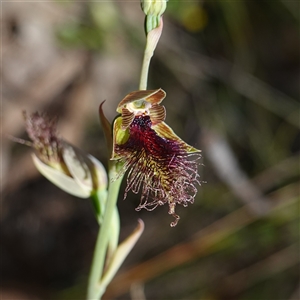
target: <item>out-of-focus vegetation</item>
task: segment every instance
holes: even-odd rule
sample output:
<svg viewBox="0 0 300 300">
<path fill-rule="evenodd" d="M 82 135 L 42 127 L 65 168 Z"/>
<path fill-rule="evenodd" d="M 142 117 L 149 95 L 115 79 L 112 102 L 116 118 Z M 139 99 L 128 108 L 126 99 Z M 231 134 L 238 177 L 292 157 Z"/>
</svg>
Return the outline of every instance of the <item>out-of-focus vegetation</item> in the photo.
<svg viewBox="0 0 300 300">
<path fill-rule="evenodd" d="M 181 219 L 177 227 L 169 228 L 170 218 L 165 207 L 159 207 L 154 212 L 134 211 L 140 196 L 130 195 L 125 202 L 120 194 L 119 207 L 122 224 L 122 236 L 126 236 L 136 224 L 137 217 L 145 220 L 146 230 L 107 292 L 105 299 L 241 299 L 246 300 L 299 299 L 299 152 L 300 148 L 299 119 L 299 1 L 177 1 L 169 0 L 164 19 L 164 30 L 150 69 L 149 89 L 161 87 L 168 93 L 164 103 L 167 109 L 167 122 L 185 141 L 203 150 L 203 165 L 198 170 L 206 183 L 200 188 L 194 204 L 178 210 Z M 106 98 L 105 109 L 109 119 L 113 120 L 117 103 L 128 93 L 137 88 L 144 46 L 143 14 L 137 2 L 61 2 L 2 3 L 2 81 L 3 133 L 26 138 L 21 111 L 46 111 L 59 117 L 61 136 L 105 162 L 108 155 L 97 115 L 99 103 Z M 2 138 L 2 189 L 1 238 L 2 299 L 84 299 L 85 289 L 97 228 L 89 201 L 69 197 L 41 177 L 33 167 L 29 149 Z"/>
</svg>

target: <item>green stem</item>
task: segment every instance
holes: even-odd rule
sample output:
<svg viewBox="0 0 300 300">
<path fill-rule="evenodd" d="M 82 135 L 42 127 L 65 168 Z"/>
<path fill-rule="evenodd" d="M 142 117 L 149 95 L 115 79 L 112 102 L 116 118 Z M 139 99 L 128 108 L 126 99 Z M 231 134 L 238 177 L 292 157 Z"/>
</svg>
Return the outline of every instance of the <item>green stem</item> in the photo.
<svg viewBox="0 0 300 300">
<path fill-rule="evenodd" d="M 158 23 L 159 23 L 158 27 L 155 28 L 151 30 L 147 33 L 146 42 L 142 67 L 140 81 L 139 89 L 142 90 L 146 90 L 147 88 L 148 75 L 149 71 L 150 62 L 156 48 L 156 47 L 161 35 L 163 27 L 163 21 L 162 17 L 160 17 Z"/>
<path fill-rule="evenodd" d="M 149 71 L 150 62 L 154 52 L 153 53 L 152 49 L 149 49 L 149 43 L 147 39 L 144 55 L 142 67 L 140 81 L 139 89 L 142 90 L 146 90 L 147 88 L 148 75 Z"/>
<path fill-rule="evenodd" d="M 104 267 L 106 254 L 108 245 L 113 218 L 113 215 L 115 210 L 119 192 L 120 185 L 122 181 L 123 177 L 122 176 L 112 182 L 111 179 L 115 179 L 116 177 L 115 167 L 111 166 L 109 174 L 110 183 L 108 191 L 107 201 L 102 224 L 98 234 L 90 273 L 88 285 L 88 292 L 87 299 L 93 300 L 100 299 L 100 298 L 104 292 L 99 283 L 102 276 Z"/>
<path fill-rule="evenodd" d="M 104 202 L 103 199 L 107 199 L 107 190 L 100 190 L 102 191 L 97 191 L 92 194 L 91 197 L 92 203 L 94 210 L 95 216 L 97 220 L 99 225 L 102 223 L 103 219 L 104 204 L 101 204 Z"/>
</svg>

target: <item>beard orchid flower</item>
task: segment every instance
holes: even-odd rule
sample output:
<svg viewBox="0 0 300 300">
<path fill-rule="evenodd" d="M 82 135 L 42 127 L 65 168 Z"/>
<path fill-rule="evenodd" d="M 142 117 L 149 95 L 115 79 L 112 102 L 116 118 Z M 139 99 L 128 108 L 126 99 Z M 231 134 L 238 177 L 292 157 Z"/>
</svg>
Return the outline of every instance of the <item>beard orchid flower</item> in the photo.
<svg viewBox="0 0 300 300">
<path fill-rule="evenodd" d="M 121 115 L 115 119 L 113 127 L 113 147 L 111 160 L 115 160 L 124 163 L 119 175 L 123 175 L 128 169 L 127 184 L 124 196 L 125 199 L 129 191 L 138 194 L 141 190 L 141 198 L 140 203 L 136 210 L 146 209 L 152 210 L 161 205 L 168 204 L 169 208 L 169 212 L 175 219 L 170 225 L 174 228 L 180 218 L 175 212 L 176 205 L 181 205 L 186 206 L 193 203 L 197 190 L 196 186 L 200 184 L 199 176 L 197 172 L 201 151 L 189 145 L 179 138 L 168 125 L 164 122 L 166 115 L 165 107 L 160 104 L 167 94 L 161 89 L 155 90 L 142 90 L 133 92 L 127 95 L 118 105 L 117 110 Z"/>
<path fill-rule="evenodd" d="M 28 115 L 24 112 L 26 130 L 31 141 L 25 141 L 21 139 L 13 138 L 18 142 L 28 145 L 35 149 L 35 153 L 32 154 L 32 158 L 35 165 L 39 172 L 58 187 L 68 193 L 81 198 L 87 198 L 92 196 L 97 191 L 106 191 L 108 181 L 106 172 L 104 166 L 94 157 L 83 152 L 60 137 L 57 130 L 57 118 L 51 118 L 47 115 L 36 112 L 32 114 Z M 99 209 L 104 211 L 103 204 L 101 203 Z"/>
</svg>

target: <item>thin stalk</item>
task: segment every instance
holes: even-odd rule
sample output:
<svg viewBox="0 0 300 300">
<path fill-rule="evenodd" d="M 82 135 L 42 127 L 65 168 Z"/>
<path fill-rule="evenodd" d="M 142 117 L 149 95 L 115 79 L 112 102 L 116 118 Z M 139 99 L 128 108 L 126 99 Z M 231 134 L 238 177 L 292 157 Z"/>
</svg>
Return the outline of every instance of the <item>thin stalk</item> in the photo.
<svg viewBox="0 0 300 300">
<path fill-rule="evenodd" d="M 148 77 L 150 62 L 156 48 L 156 47 L 161 35 L 163 27 L 163 19 L 161 16 L 159 26 L 147 33 L 146 42 L 142 67 L 141 72 L 139 89 L 142 90 L 146 90 L 147 88 Z"/>
<path fill-rule="evenodd" d="M 94 254 L 90 273 L 88 285 L 88 292 L 87 299 L 91 299 L 95 300 L 100 298 L 104 292 L 99 283 L 103 273 L 104 265 L 110 234 L 113 219 L 113 215 L 115 210 L 119 192 L 120 185 L 122 181 L 123 177 L 122 176 L 118 178 L 112 182 L 111 179 L 116 177 L 115 167 L 112 167 L 109 173 L 110 183 L 108 191 L 108 196 L 105 210 L 102 225 L 99 231 L 94 252 Z"/>
<path fill-rule="evenodd" d="M 142 67 L 140 79 L 140 83 L 139 88 L 141 90 L 146 90 L 147 88 L 148 77 L 150 62 L 154 52 L 149 45 L 149 43 L 147 39 L 144 55 Z"/>
</svg>

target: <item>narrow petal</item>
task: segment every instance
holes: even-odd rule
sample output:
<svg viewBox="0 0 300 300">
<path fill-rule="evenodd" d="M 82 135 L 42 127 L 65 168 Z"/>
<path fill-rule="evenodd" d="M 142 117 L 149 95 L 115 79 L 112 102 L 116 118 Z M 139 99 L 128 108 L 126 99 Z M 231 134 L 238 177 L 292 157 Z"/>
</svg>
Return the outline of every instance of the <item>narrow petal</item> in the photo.
<svg viewBox="0 0 300 300">
<path fill-rule="evenodd" d="M 124 107 L 122 109 L 122 127 L 123 129 L 127 129 L 130 125 L 132 122 L 134 118 L 134 113 L 130 112 L 129 110 Z"/>
<path fill-rule="evenodd" d="M 165 107 L 157 104 L 153 104 L 151 108 L 149 109 L 149 113 L 152 124 L 152 126 L 162 122 L 165 120 L 166 116 L 166 112 Z"/>
<path fill-rule="evenodd" d="M 99 109 L 99 114 L 100 120 L 105 136 L 108 149 L 111 153 L 113 143 L 112 136 L 112 131 L 110 122 L 107 119 L 104 113 L 103 108 L 102 108 L 105 102 L 105 100 L 100 104 Z"/>
<path fill-rule="evenodd" d="M 79 149 L 70 144 L 65 141 L 62 141 L 63 149 L 62 155 L 65 163 L 71 175 L 77 183 L 83 189 L 85 189 L 91 193 L 91 191 L 102 190 L 106 190 L 108 181 L 106 171 L 102 163 L 92 156 L 84 153 Z"/>
<path fill-rule="evenodd" d="M 199 150 L 191 146 L 184 142 L 181 138 L 177 136 L 171 128 L 166 123 L 162 122 L 160 123 L 152 126 L 152 127 L 159 136 L 170 140 L 176 141 L 189 153 L 197 152 L 201 152 L 201 150 Z"/>
<path fill-rule="evenodd" d="M 88 198 L 90 195 L 90 191 L 83 189 L 77 183 L 72 177 L 68 176 L 62 172 L 53 168 L 49 166 L 43 162 L 34 154 L 32 154 L 32 158 L 35 165 L 39 172 L 58 187 L 68 193 L 75 196 L 82 198 Z"/>
</svg>

